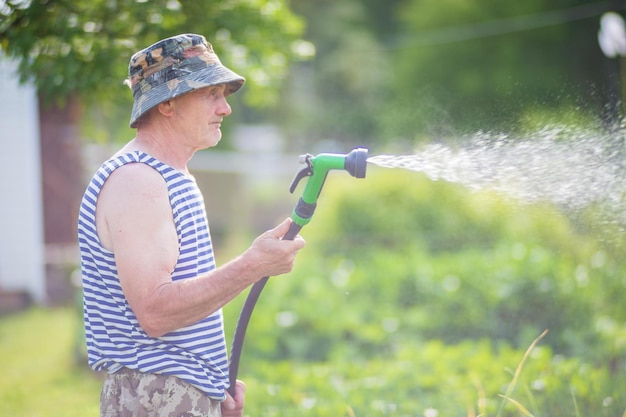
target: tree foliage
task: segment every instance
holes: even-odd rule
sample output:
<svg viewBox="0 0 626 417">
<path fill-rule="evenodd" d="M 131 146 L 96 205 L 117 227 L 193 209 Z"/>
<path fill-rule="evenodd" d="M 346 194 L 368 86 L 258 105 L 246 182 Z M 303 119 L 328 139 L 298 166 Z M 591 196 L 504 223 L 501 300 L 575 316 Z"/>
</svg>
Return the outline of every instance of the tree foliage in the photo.
<svg viewBox="0 0 626 417">
<path fill-rule="evenodd" d="M 537 0 L 508 4 L 492 0 L 481 0 L 472 5 L 454 0 L 431 2 L 410 2 L 399 15 L 404 34 L 394 46 L 393 56 L 397 64 L 392 91 L 400 103 L 410 102 L 421 95 L 446 110 L 439 120 L 428 120 L 416 115 L 422 124 L 446 123 L 473 130 L 488 128 L 514 129 L 524 113 L 535 107 L 548 109 L 578 106 L 580 112 L 600 113 L 607 98 L 606 74 L 602 69 L 604 58 L 596 41 L 600 15 L 607 10 L 608 4 L 574 0 L 545 1 Z"/>
<path fill-rule="evenodd" d="M 98 101 L 110 94 L 119 97 L 129 56 L 136 50 L 163 37 L 188 31 L 207 35 L 226 64 L 245 74 L 249 81 L 243 97 L 248 105 L 276 109 L 275 121 L 282 124 L 292 138 L 309 141 L 326 139 L 359 144 L 413 142 L 453 136 L 459 131 L 522 129 L 533 115 L 547 113 L 570 120 L 602 116 L 612 93 L 607 73 L 616 67 L 603 56 L 596 41 L 600 15 L 612 6 L 623 7 L 623 1 L 531 0 L 512 5 L 492 0 L 465 2 L 454 0 L 315 0 L 231 0 L 227 1 L 127 0 L 7 0 L 0 7 L 0 47 L 9 55 L 19 59 L 22 79 L 33 78 L 46 96 L 61 97 L 76 90 Z M 316 60 L 300 63 L 289 82 L 284 84 L 289 64 L 316 50 Z"/>
<path fill-rule="evenodd" d="M 525 129 L 530 116 L 548 112 L 555 118 L 594 120 L 606 116 L 606 106 L 613 91 L 607 75 L 612 65 L 601 53 L 597 40 L 600 16 L 611 7 L 623 8 L 623 2 L 591 2 L 583 0 L 532 0 L 510 4 L 495 0 L 460 1 L 456 0 L 345 0 L 341 2 L 325 1 L 316 2 L 296 1 L 293 8 L 308 18 L 307 36 L 317 45 L 318 54 L 313 66 L 314 82 L 306 97 L 324 105 L 309 108 L 298 114 L 298 102 L 288 108 L 294 112 L 293 127 L 304 126 L 309 136 L 345 142 L 392 144 L 441 139 L 479 130 L 517 131 Z"/>
<path fill-rule="evenodd" d="M 285 75 L 289 62 L 301 56 L 300 35 L 303 30 L 303 20 L 290 11 L 286 0 L 177 1 L 173 0 L 9 0 L 0 5 L 0 49 L 20 62 L 19 71 L 21 81 L 32 79 L 45 97 L 61 98 L 78 91 L 84 98 L 100 99 L 112 93 L 119 96 L 130 56 L 137 50 L 165 37 L 192 32 L 203 34 L 212 43 L 223 61 L 247 76 L 246 100 L 253 105 L 266 105 L 276 100 L 276 86 Z"/>
</svg>

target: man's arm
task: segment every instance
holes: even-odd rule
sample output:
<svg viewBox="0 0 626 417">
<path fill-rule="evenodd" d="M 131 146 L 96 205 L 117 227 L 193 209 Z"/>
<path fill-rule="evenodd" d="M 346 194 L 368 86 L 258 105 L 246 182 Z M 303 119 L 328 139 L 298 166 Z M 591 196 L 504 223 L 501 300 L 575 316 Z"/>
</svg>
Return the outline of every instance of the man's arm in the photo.
<svg viewBox="0 0 626 417">
<path fill-rule="evenodd" d="M 299 237 L 291 241 L 280 240 L 288 230 L 291 221 L 287 219 L 275 228 L 259 236 L 247 251 L 223 266 L 199 277 L 173 282 L 170 276 L 178 259 L 178 242 L 165 182 L 157 172 L 144 164 L 129 164 L 117 169 L 109 178 L 102 189 L 97 208 L 97 229 L 103 245 L 114 253 L 122 289 L 141 326 L 148 335 L 157 337 L 184 326 L 197 322 L 223 306 L 250 285 L 265 276 L 282 274 L 291 271 L 297 251 L 304 246 L 304 240 Z"/>
</svg>

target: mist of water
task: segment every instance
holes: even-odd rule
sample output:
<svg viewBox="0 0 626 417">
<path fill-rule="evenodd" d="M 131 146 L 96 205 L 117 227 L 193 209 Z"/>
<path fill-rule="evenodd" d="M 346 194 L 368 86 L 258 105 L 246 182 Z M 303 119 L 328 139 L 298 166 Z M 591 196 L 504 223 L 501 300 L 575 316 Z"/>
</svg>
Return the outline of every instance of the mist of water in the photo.
<svg viewBox="0 0 626 417">
<path fill-rule="evenodd" d="M 389 168 L 402 168 L 423 173 L 433 180 L 441 180 L 461 184 L 472 190 L 492 190 L 523 202 L 550 202 L 569 214 L 581 212 L 591 206 L 595 207 L 596 213 L 602 213 L 602 222 L 615 224 L 621 228 L 626 228 L 626 132 L 621 131 L 605 133 L 556 127 L 549 128 L 525 137 L 515 138 L 504 135 L 481 133 L 458 141 L 459 145 L 427 144 L 411 155 L 379 155 L 368 158 L 368 163 Z"/>
</svg>

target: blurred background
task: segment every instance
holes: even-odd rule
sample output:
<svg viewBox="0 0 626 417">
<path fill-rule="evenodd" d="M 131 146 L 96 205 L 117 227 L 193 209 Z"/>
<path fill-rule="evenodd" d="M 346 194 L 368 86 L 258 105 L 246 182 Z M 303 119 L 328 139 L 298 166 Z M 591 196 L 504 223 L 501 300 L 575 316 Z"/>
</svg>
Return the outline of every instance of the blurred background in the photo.
<svg viewBox="0 0 626 417">
<path fill-rule="evenodd" d="M 217 148 L 199 152 L 189 163 L 204 193 L 219 264 L 244 250 L 256 235 L 290 214 L 299 194 L 287 192 L 302 153 L 347 152 L 357 146 L 369 148 L 371 154 L 411 154 L 434 143 L 454 149 L 480 134 L 490 137 L 533 144 L 558 126 L 558 142 L 593 140 L 614 168 L 612 182 L 623 183 L 624 132 L 622 124 L 626 39 L 623 20 L 625 1 L 545 0 L 506 2 L 495 0 L 196 0 L 0 0 L 0 179 L 0 354 L 9 365 L 0 377 L 0 416 L 97 416 L 100 380 L 86 369 L 82 343 L 76 223 L 79 202 L 86 183 L 99 164 L 135 135 L 128 125 L 133 96 L 123 84 L 132 53 L 164 37 L 187 32 L 205 34 L 224 63 L 248 79 L 242 93 L 230 97 L 233 113 L 223 125 L 223 139 Z M 309 243 L 291 276 L 271 280 L 253 316 L 239 376 L 248 382 L 247 414 L 257 416 L 396 416 L 479 415 L 626 416 L 626 311 L 623 306 L 626 282 L 623 237 L 625 222 L 604 217 L 603 203 L 592 201 L 574 214 L 549 201 L 519 202 L 492 190 L 475 191 L 411 171 L 388 170 L 370 166 L 367 179 L 354 181 L 339 173 L 327 182 L 315 220 L 301 232 Z M 245 293 L 225 309 L 230 337 Z M 568 171 L 549 174 L 577 181 Z"/>
</svg>

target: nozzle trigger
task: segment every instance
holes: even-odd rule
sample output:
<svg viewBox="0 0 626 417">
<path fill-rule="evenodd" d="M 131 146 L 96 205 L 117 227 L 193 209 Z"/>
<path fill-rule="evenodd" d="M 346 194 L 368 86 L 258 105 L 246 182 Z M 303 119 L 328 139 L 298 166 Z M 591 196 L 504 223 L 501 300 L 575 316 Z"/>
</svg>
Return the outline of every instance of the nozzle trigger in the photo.
<svg viewBox="0 0 626 417">
<path fill-rule="evenodd" d="M 290 187 L 290 193 L 292 193 L 292 195 L 297 187 L 297 186 L 300 181 L 301 180 L 306 177 L 312 176 L 313 172 L 311 168 L 307 167 L 298 172 L 292 183 Z"/>
<path fill-rule="evenodd" d="M 300 156 L 302 162 L 307 164 L 307 166 L 298 172 L 295 177 L 290 187 L 290 193 L 293 194 L 298 184 L 303 178 L 312 176 L 313 174 L 312 163 L 311 165 L 310 159 L 312 156 L 308 154 Z"/>
</svg>

